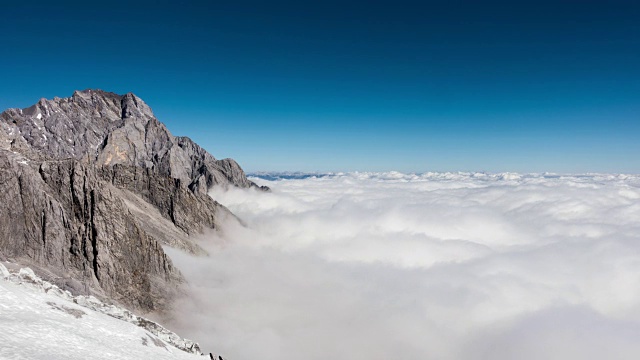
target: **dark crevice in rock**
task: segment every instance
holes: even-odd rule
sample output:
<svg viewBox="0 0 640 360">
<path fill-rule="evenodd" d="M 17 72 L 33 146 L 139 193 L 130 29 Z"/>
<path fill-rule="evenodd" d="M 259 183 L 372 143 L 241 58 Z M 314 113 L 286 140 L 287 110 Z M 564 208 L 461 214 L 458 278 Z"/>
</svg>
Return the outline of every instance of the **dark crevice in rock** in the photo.
<svg viewBox="0 0 640 360">
<path fill-rule="evenodd" d="M 95 195 L 95 191 L 91 190 L 90 194 L 91 211 L 90 213 L 91 235 L 92 257 L 93 272 L 95 276 L 98 281 L 100 281 L 100 274 L 98 260 L 98 232 L 97 227 L 95 221 L 95 208 L 96 204 Z"/>
<path fill-rule="evenodd" d="M 41 214 L 41 235 L 43 246 L 44 247 L 46 248 L 46 212 L 43 210 Z"/>
</svg>

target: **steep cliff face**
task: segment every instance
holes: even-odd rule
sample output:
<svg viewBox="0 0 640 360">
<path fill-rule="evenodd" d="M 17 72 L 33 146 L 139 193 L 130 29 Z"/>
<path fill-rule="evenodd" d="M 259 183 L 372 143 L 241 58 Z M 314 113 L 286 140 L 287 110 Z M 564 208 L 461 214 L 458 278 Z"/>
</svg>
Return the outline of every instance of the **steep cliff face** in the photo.
<svg viewBox="0 0 640 360">
<path fill-rule="evenodd" d="M 230 159 L 218 160 L 188 138 L 172 136 L 144 102 L 133 94 L 120 95 L 96 90 L 74 92 L 71 98 L 42 100 L 27 109 L 10 109 L 0 114 L 0 204 L 0 254 L 26 264 L 38 267 L 60 285 L 79 293 L 90 293 L 142 310 L 162 310 L 182 276 L 164 253 L 160 244 L 167 244 L 195 253 L 203 252 L 189 236 L 216 226 L 221 216 L 232 216 L 226 209 L 208 196 L 206 191 L 213 186 L 254 187 L 237 163 Z"/>
</svg>

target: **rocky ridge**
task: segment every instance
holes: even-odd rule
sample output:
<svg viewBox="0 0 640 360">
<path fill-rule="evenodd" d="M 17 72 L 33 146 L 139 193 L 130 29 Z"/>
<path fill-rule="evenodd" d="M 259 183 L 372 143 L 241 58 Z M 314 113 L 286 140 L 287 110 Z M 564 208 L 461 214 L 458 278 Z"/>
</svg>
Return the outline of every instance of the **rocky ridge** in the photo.
<svg viewBox="0 0 640 360">
<path fill-rule="evenodd" d="M 61 287 L 77 294 L 90 294 L 143 311 L 163 310 L 183 277 L 162 250 L 162 244 L 180 248 L 193 253 L 203 252 L 192 236 L 208 229 L 215 229 L 225 216 L 233 216 L 227 209 L 209 197 L 207 191 L 213 186 L 255 187 L 233 159 L 218 160 L 187 137 L 174 137 L 141 99 L 131 93 L 120 95 L 99 90 L 76 91 L 70 98 L 41 99 L 37 104 L 25 109 L 8 109 L 0 115 L 0 216 L 0 259 L 9 258 L 31 267 Z"/>
</svg>

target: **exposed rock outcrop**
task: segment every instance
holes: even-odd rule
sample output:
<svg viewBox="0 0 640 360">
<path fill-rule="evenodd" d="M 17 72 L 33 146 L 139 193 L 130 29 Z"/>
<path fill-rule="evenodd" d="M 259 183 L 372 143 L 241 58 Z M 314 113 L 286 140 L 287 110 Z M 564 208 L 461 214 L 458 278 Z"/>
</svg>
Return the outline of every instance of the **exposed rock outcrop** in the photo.
<svg viewBox="0 0 640 360">
<path fill-rule="evenodd" d="M 162 250 L 161 243 L 196 253 L 203 252 L 189 236 L 217 226 L 219 219 L 230 214 L 228 210 L 209 197 L 206 191 L 213 186 L 254 187 L 237 163 L 230 159 L 218 160 L 188 138 L 174 136 L 156 119 L 151 110 L 142 100 L 130 93 L 123 96 L 98 90 L 76 91 L 71 98 L 42 99 L 35 105 L 25 109 L 10 109 L 0 114 L 0 204 L 0 254 L 42 270 L 61 285 L 76 291 L 94 294 L 145 311 L 161 309 L 182 277 Z"/>
</svg>

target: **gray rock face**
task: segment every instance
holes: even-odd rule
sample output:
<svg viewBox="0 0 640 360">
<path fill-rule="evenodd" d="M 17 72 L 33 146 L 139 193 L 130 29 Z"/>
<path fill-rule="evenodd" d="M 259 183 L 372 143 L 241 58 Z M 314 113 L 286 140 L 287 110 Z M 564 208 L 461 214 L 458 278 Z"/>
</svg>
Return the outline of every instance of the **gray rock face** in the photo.
<svg viewBox="0 0 640 360">
<path fill-rule="evenodd" d="M 143 168 L 181 181 L 204 192 L 205 188 L 197 186 L 202 182 L 209 186 L 217 185 L 246 187 L 253 186 L 235 161 L 231 159 L 218 160 L 187 137 L 174 137 L 155 117 L 152 111 L 141 99 L 130 93 L 123 96 L 99 90 L 76 91 L 71 98 L 41 99 L 37 104 L 25 109 L 10 109 L 0 114 L 0 120 L 5 138 L 4 142 L 10 144 L 12 149 L 21 153 L 31 159 L 89 159 L 97 166 L 123 165 Z"/>
<path fill-rule="evenodd" d="M 231 215 L 228 210 L 206 195 L 211 186 L 236 186 L 245 188 L 253 186 L 237 163 L 230 159 L 218 160 L 188 138 L 173 136 L 154 116 L 151 110 L 141 99 L 130 93 L 123 96 L 98 90 L 85 90 L 67 98 L 42 99 L 35 105 L 25 109 L 10 109 L 0 114 L 0 204 L 0 254 L 41 269 L 60 285 L 71 284 L 68 288 L 84 291 L 143 311 L 162 310 L 182 278 L 162 249 L 161 244 L 166 244 L 195 253 L 204 252 L 189 236 L 216 226 L 221 216 Z"/>
</svg>

